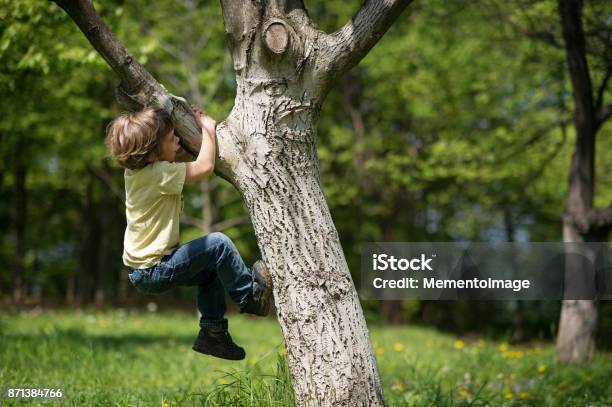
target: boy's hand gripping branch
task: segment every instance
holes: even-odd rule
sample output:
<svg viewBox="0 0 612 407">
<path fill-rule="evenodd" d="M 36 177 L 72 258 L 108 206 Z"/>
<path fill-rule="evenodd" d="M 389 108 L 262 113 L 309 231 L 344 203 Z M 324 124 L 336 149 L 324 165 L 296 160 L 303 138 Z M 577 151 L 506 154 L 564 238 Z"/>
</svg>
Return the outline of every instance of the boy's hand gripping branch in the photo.
<svg viewBox="0 0 612 407">
<path fill-rule="evenodd" d="M 191 106 L 195 115 L 196 121 L 202 132 L 202 141 L 199 153 L 195 161 L 186 163 L 186 172 L 185 183 L 194 183 L 212 174 L 215 167 L 216 143 L 216 122 L 212 118 L 195 106 Z"/>
</svg>

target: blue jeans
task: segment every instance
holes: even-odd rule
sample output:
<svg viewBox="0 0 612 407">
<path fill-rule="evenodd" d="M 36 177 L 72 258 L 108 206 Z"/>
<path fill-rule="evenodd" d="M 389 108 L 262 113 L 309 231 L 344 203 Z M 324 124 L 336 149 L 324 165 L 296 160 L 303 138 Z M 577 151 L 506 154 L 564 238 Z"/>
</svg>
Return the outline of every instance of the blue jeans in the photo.
<svg viewBox="0 0 612 407">
<path fill-rule="evenodd" d="M 226 311 L 225 290 L 229 293 L 230 298 L 242 309 L 252 291 L 252 276 L 231 240 L 223 233 L 215 232 L 192 241 L 175 249 L 172 253 L 162 258 L 159 263 L 149 269 L 132 269 L 127 277 L 140 292 L 151 294 L 161 293 L 177 286 L 197 286 L 197 306 L 201 315 L 200 324 L 202 328 L 209 326 L 227 326 L 227 321 L 223 318 Z"/>
</svg>

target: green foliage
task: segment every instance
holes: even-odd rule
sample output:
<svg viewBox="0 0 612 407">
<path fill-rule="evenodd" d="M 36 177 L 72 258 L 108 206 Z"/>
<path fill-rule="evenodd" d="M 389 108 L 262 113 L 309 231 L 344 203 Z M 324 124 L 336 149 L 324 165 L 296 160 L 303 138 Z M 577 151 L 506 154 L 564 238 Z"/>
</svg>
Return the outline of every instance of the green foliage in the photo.
<svg viewBox="0 0 612 407">
<path fill-rule="evenodd" d="M 560 240 L 560 223 L 566 197 L 569 167 L 575 139 L 571 121 L 573 106 L 555 3 L 548 1 L 434 1 L 412 4 L 358 66 L 339 80 L 323 105 L 318 132 L 318 150 L 325 193 L 356 283 L 362 242 L 389 240 L 419 241 L 528 239 L 533 241 Z M 115 76 L 73 23 L 54 3 L 35 0 L 0 0 L 0 197 L 0 224 L 6 232 L 0 240 L 0 288 L 7 295 L 16 254 L 14 237 L 16 168 L 25 164 L 27 196 L 25 246 L 26 284 L 32 297 L 69 297 L 71 285 L 82 292 L 85 303 L 92 299 L 95 284 L 107 284 L 107 298 L 118 298 L 122 279 L 121 249 L 123 228 L 122 169 L 105 160 L 104 128 L 121 110 L 114 100 Z M 201 104 L 214 118 L 223 119 L 232 108 L 235 87 L 219 3 L 211 0 L 168 2 L 101 0 L 95 2 L 98 12 L 129 50 L 170 91 Z M 593 84 L 602 83 L 609 61 L 610 2 L 599 0 L 585 3 L 584 20 Z M 604 207 L 612 202 L 611 129 L 609 122 L 600 129 L 597 145 L 595 205 Z M 343 25 L 357 9 L 361 2 L 317 1 L 307 3 L 312 18 L 329 33 Z M 242 217 L 246 214 L 239 195 L 227 182 L 212 182 L 213 223 Z M 249 264 L 260 256 L 249 220 L 226 229 Z M 197 220 L 202 218 L 202 190 L 188 188 L 185 192 L 185 214 Z M 198 237 L 203 229 L 184 224 L 182 242 Z M 609 104 L 612 94 L 609 88 L 602 93 Z"/>
</svg>

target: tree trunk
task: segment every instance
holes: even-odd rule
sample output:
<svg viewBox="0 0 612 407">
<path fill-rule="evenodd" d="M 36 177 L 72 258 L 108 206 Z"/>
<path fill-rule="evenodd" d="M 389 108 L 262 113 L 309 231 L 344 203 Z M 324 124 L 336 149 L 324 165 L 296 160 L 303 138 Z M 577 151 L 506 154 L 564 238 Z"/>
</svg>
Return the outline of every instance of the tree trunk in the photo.
<svg viewBox="0 0 612 407">
<path fill-rule="evenodd" d="M 382 385 L 362 311 L 334 225 L 322 191 L 316 147 L 316 130 L 321 106 L 334 81 L 360 61 L 382 36 L 411 0 L 367 0 L 353 18 L 334 34 L 322 33 L 310 20 L 301 0 L 221 0 L 228 42 L 237 78 L 237 93 L 234 107 L 228 118 L 217 125 L 217 158 L 215 172 L 234 185 L 241 193 L 250 213 L 263 259 L 271 272 L 279 320 L 285 339 L 296 398 L 300 405 L 333 406 L 384 406 Z M 72 18 L 121 79 L 118 95 L 120 102 L 131 109 L 153 104 L 164 107 L 171 113 L 182 145 L 193 155 L 199 151 L 201 135 L 187 103 L 169 93 L 133 58 L 97 15 L 90 0 L 55 0 Z"/>
<path fill-rule="evenodd" d="M 558 361 L 565 363 L 577 363 L 589 361 L 595 356 L 595 331 L 597 323 L 597 307 L 594 301 L 586 300 L 563 300 L 562 305 L 556 347 Z M 583 238 L 571 222 L 565 221 L 563 227 L 564 242 L 579 242 L 584 241 Z M 572 265 L 572 260 L 569 256 L 565 259 L 568 263 L 566 267 L 566 284 L 571 284 L 572 274 L 578 271 L 576 266 Z"/>
<path fill-rule="evenodd" d="M 76 304 L 77 294 L 77 276 L 78 276 L 77 272 L 73 272 L 68 276 L 67 281 L 65 297 L 66 304 L 70 306 Z"/>
<path fill-rule="evenodd" d="M 242 193 L 249 210 L 263 258 L 273 275 L 275 299 L 279 320 L 284 336 L 297 399 L 303 405 L 379 405 L 383 403 L 382 388 L 361 308 L 341 246 L 322 191 L 315 145 L 318 107 L 312 103 L 311 92 L 302 89 L 303 79 L 287 83 L 282 95 L 267 95 L 261 80 L 246 80 L 239 76 L 235 108 L 217 132 L 238 139 L 238 155 L 244 157 L 234 171 L 235 184 Z"/>
<path fill-rule="evenodd" d="M 103 307 L 109 296 L 109 282 L 111 281 L 113 269 L 110 262 L 112 250 L 112 244 L 111 240 L 113 237 L 114 227 L 113 222 L 114 214 L 112 196 L 109 191 L 104 190 L 105 185 L 99 182 L 97 186 L 100 194 L 99 201 L 97 208 L 98 215 L 97 220 L 99 227 L 99 232 L 96 237 L 96 243 L 97 257 L 95 281 L 94 300 L 95 306 L 99 308 Z M 101 162 L 102 171 L 108 173 L 107 163 Z"/>
<path fill-rule="evenodd" d="M 404 195 L 407 195 L 405 191 L 401 190 L 393 194 L 388 213 L 382 220 L 383 228 L 383 242 L 392 242 L 396 241 L 396 228 L 398 224 L 398 218 L 400 210 L 411 214 L 414 213 L 413 208 L 413 204 L 411 200 L 405 199 Z M 388 324 L 397 325 L 402 323 L 404 319 L 402 304 L 402 300 L 379 300 L 379 310 L 381 320 Z M 409 241 L 411 232 L 409 227 L 413 225 L 405 225 L 408 236 L 404 236 L 406 241 Z"/>
<path fill-rule="evenodd" d="M 96 209 L 95 194 L 95 181 L 94 176 L 90 174 L 88 178 L 82 203 L 82 217 L 85 221 L 81 230 L 79 267 L 78 272 L 76 291 L 76 305 L 81 306 L 85 305 L 91 301 L 94 288 L 95 278 L 97 274 L 98 256 L 97 237 L 99 236 L 100 226 Z"/>
<path fill-rule="evenodd" d="M 24 293 L 25 255 L 25 239 L 27 212 L 27 191 L 26 186 L 27 166 L 24 154 L 25 142 L 21 138 L 17 145 L 17 150 L 15 154 L 13 192 L 13 206 L 12 210 L 13 228 L 13 232 L 15 247 L 13 265 L 13 274 L 12 278 L 13 288 L 13 300 L 17 305 L 23 301 Z"/>
<path fill-rule="evenodd" d="M 202 220 L 201 224 L 202 232 L 204 235 L 208 234 L 212 232 L 213 216 L 213 212 L 211 196 L 211 184 L 209 179 L 205 179 L 200 182 L 201 195 L 202 203 Z"/>
<path fill-rule="evenodd" d="M 574 116 L 574 124 L 576 132 L 576 142 L 570 170 L 568 197 L 563 222 L 563 242 L 581 242 L 593 240 L 594 234 L 591 225 L 586 225 L 580 230 L 577 220 L 586 218 L 588 213 L 593 209 L 593 202 L 595 182 L 594 170 L 595 158 L 595 138 L 598 126 L 592 86 L 585 48 L 585 41 L 582 25 L 582 2 L 578 0 L 557 0 L 565 46 L 567 63 L 571 79 L 575 109 Z M 594 334 L 597 318 L 597 308 L 595 302 L 588 300 L 565 300 L 562 305 L 557 342 L 557 357 L 559 361 L 569 363 L 587 361 L 593 359 L 595 348 Z M 566 282 L 571 281 L 571 273 L 576 272 L 568 255 L 566 270 Z"/>
</svg>

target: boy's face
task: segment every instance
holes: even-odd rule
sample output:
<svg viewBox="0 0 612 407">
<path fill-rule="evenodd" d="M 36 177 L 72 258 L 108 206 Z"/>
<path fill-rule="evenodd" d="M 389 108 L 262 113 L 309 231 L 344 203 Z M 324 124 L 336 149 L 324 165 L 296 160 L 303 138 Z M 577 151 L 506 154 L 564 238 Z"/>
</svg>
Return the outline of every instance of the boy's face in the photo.
<svg viewBox="0 0 612 407">
<path fill-rule="evenodd" d="M 175 135 L 174 128 L 164 136 L 161 142 L 160 147 L 160 154 L 156 157 L 156 161 L 167 161 L 174 162 L 176 154 L 180 147 L 179 142 L 179 138 Z"/>
</svg>

